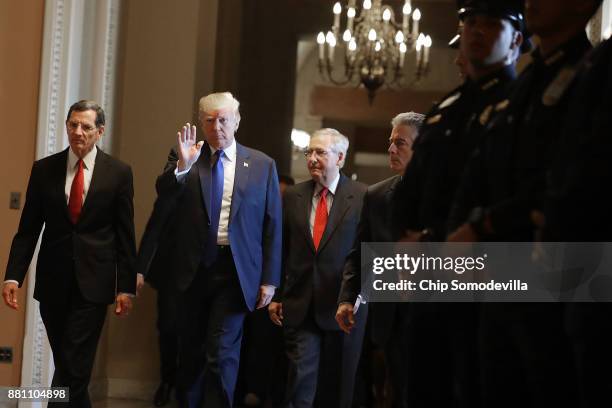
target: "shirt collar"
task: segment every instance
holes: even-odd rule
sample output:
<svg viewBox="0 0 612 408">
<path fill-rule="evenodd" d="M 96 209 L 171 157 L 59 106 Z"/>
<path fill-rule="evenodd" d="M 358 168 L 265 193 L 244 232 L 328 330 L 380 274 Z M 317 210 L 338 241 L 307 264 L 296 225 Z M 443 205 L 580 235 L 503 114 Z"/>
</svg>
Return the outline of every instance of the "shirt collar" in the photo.
<svg viewBox="0 0 612 408">
<path fill-rule="evenodd" d="M 224 154 L 229 161 L 234 161 L 236 157 L 236 142 L 235 137 L 227 148 L 223 149 Z M 211 157 L 213 156 L 218 149 L 212 147 L 209 143 L 209 147 L 211 152 Z"/>
<path fill-rule="evenodd" d="M 338 185 L 340 177 L 340 174 L 338 173 L 337 177 L 333 180 L 327 188 L 328 188 L 328 192 L 334 195 Z M 324 187 L 320 184 L 316 182 L 315 189 L 315 196 L 318 196 L 320 192 Z"/>
<path fill-rule="evenodd" d="M 85 169 L 92 169 L 97 155 L 97 146 L 94 146 L 91 151 L 87 153 L 83 159 Z M 76 165 L 79 159 L 73 151 L 72 148 L 69 148 L 68 157 L 68 164 L 69 168 L 73 169 Z"/>
</svg>

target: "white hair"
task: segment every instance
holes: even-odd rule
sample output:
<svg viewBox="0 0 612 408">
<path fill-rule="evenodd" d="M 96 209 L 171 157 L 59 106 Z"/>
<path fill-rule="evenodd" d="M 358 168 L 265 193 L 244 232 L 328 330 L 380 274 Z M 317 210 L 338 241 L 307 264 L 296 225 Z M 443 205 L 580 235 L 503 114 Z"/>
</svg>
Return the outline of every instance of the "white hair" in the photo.
<svg viewBox="0 0 612 408">
<path fill-rule="evenodd" d="M 201 98 L 199 102 L 199 111 L 200 115 L 221 109 L 231 109 L 235 114 L 237 125 L 240 123 L 239 101 L 229 92 L 220 92 L 218 93 L 212 93 Z"/>
<path fill-rule="evenodd" d="M 339 165 L 340 169 L 344 166 L 349 146 L 349 142 L 348 138 L 335 129 L 331 128 L 324 128 L 314 132 L 311 138 L 314 138 L 320 136 L 328 136 L 332 139 L 332 143 L 331 147 L 333 151 L 337 153 L 337 154 L 342 153 L 342 159 Z"/>
</svg>

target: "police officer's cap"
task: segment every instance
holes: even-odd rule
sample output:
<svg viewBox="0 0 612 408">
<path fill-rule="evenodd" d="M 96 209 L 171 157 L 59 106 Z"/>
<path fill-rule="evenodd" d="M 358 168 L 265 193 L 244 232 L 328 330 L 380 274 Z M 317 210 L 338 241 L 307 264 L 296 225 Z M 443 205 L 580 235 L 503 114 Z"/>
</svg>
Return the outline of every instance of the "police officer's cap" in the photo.
<svg viewBox="0 0 612 408">
<path fill-rule="evenodd" d="M 468 16 L 476 14 L 482 14 L 495 17 L 504 18 L 510 21 L 518 31 L 525 31 L 524 8 L 524 0 L 466 0 L 464 1 L 459 1 L 459 8 L 458 12 L 459 18 L 462 22 Z"/>
<path fill-rule="evenodd" d="M 524 16 L 524 0 L 458 0 L 458 15 L 461 22 L 470 15 L 481 14 L 501 18 L 505 18 L 511 22 L 515 28 L 523 33 L 523 42 L 521 46 L 521 52 L 526 53 L 532 49 L 532 44 L 529 38 L 532 35 L 527 31 Z"/>
</svg>

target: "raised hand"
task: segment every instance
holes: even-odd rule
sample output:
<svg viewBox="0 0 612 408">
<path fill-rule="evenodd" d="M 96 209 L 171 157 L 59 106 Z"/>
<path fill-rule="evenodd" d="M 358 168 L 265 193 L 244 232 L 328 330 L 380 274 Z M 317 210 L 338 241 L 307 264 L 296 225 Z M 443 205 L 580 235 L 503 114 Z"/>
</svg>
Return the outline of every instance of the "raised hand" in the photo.
<svg viewBox="0 0 612 408">
<path fill-rule="evenodd" d="M 179 159 L 177 166 L 179 172 L 189 169 L 198 160 L 204 141 L 196 142 L 196 127 L 188 123 L 177 133 L 178 143 L 178 153 Z"/>
</svg>

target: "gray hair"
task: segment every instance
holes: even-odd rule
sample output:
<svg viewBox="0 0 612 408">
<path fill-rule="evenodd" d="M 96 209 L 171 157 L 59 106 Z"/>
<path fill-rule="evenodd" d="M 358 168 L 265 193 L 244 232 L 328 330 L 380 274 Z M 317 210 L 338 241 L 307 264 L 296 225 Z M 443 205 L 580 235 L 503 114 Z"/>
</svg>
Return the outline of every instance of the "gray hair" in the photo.
<svg viewBox="0 0 612 408">
<path fill-rule="evenodd" d="M 343 158 L 342 159 L 339 166 L 341 168 L 344 166 L 349 146 L 349 142 L 348 138 L 335 129 L 331 128 L 324 128 L 318 130 L 313 133 L 311 138 L 322 136 L 329 136 L 332 140 L 332 150 L 337 153 L 342 153 Z"/>
<path fill-rule="evenodd" d="M 70 119 L 72 112 L 82 112 L 90 110 L 94 111 L 96 113 L 95 124 L 96 128 L 100 128 L 100 127 L 105 125 L 105 113 L 101 106 L 97 102 L 90 100 L 81 100 L 70 106 L 67 116 L 66 121 L 67 123 Z"/>
<path fill-rule="evenodd" d="M 238 126 L 241 119 L 239 109 L 240 102 L 229 92 L 221 92 L 219 93 L 213 93 L 208 95 L 201 98 L 199 102 L 199 112 L 201 116 L 204 112 L 208 113 L 216 110 L 223 109 L 230 109 L 234 112 Z"/>
<path fill-rule="evenodd" d="M 394 128 L 396 126 L 403 125 L 412 126 L 419 130 L 423 123 L 425 118 L 425 115 L 411 111 L 409 112 L 401 113 L 396 116 L 391 120 L 391 124 Z"/>
</svg>

